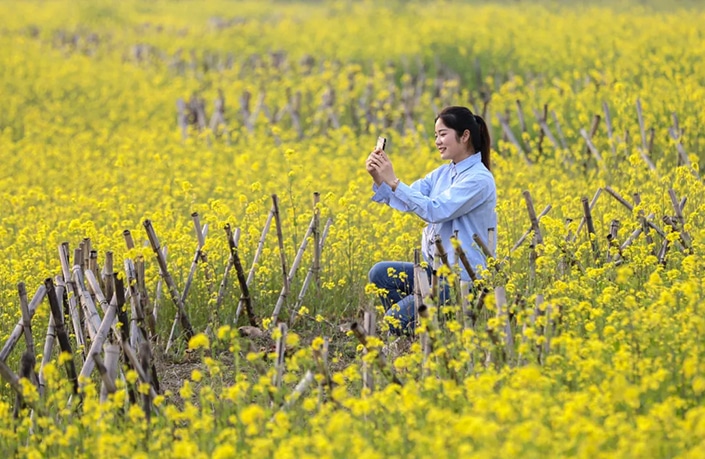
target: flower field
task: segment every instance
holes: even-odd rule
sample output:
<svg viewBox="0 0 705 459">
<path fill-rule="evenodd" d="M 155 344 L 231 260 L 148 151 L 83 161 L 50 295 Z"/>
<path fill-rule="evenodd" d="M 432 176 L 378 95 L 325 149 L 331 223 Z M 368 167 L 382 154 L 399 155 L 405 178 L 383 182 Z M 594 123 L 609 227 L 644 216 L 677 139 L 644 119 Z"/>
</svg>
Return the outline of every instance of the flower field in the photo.
<svg viewBox="0 0 705 459">
<path fill-rule="evenodd" d="M 590 6 L 540 0 L 529 2 L 228 2 L 100 1 L 0 2 L 0 304 L 0 452 L 23 457 L 637 457 L 699 458 L 705 456 L 705 290 L 705 190 L 699 167 L 705 156 L 705 39 L 705 11 L 695 2 L 639 1 L 595 2 Z M 497 247 L 473 294 L 439 308 L 430 297 L 422 300 L 427 313 L 412 340 L 391 338 L 367 270 L 381 259 L 414 261 L 424 222 L 370 202 L 372 182 L 363 165 L 379 134 L 389 138 L 387 151 L 401 180 L 409 184 L 442 163 L 432 141 L 435 114 L 447 105 L 465 105 L 486 118 L 493 138 L 492 169 L 497 185 Z"/>
</svg>

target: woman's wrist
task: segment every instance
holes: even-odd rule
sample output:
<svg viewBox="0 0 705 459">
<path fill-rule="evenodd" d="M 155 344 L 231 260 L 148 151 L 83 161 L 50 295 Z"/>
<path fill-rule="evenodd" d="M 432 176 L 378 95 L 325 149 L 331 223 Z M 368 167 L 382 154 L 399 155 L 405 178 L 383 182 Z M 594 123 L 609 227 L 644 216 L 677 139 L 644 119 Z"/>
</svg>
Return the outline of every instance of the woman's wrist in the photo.
<svg viewBox="0 0 705 459">
<path fill-rule="evenodd" d="M 395 178 L 390 185 L 391 188 L 393 192 L 397 190 L 396 189 L 399 183 L 400 183 L 400 179 L 399 178 Z"/>
</svg>

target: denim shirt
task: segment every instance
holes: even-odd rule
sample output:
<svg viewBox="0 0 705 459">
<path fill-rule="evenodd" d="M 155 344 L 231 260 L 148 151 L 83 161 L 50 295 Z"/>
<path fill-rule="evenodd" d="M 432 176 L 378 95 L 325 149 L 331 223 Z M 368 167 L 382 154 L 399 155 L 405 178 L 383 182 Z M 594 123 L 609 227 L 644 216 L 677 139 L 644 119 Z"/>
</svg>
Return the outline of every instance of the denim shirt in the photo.
<svg viewBox="0 0 705 459">
<path fill-rule="evenodd" d="M 495 231 L 497 223 L 496 209 L 496 188 L 493 176 L 481 161 L 481 154 L 477 153 L 455 164 L 451 162 L 439 167 L 424 177 L 409 185 L 399 182 L 394 192 L 388 184 L 373 185 L 373 201 L 384 203 L 397 210 L 414 213 L 428 223 L 422 238 L 422 251 L 425 261 L 432 265 L 435 252 L 434 238 L 436 234 L 440 235 L 444 249 L 448 255 L 448 261 L 452 266 L 455 262 L 455 250 L 451 242 L 451 238 L 457 230 L 457 236 L 472 268 L 477 272 L 479 267 L 486 268 L 486 261 L 483 252 L 473 239 L 473 234 L 478 234 L 486 244 L 493 243 L 489 248 L 496 254 L 496 238 L 489 242 L 489 230 Z M 460 261 L 461 279 L 467 281 L 471 279 Z"/>
</svg>

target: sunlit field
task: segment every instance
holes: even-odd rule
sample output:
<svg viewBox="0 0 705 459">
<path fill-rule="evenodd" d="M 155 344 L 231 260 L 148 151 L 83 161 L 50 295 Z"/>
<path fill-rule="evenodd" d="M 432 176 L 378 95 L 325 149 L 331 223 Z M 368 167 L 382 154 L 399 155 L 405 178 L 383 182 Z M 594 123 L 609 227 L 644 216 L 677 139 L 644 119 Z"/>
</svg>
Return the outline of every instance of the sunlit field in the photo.
<svg viewBox="0 0 705 459">
<path fill-rule="evenodd" d="M 0 452 L 23 457 L 636 457 L 696 458 L 705 456 L 705 328 L 704 301 L 705 194 L 699 166 L 705 156 L 705 11 L 695 2 L 494 2 L 280 2 L 98 1 L 0 2 L 0 302 Z M 477 295 L 454 294 L 451 304 L 440 306 L 430 297 L 420 299 L 427 312 L 412 338 L 395 338 L 367 273 L 377 260 L 413 261 L 425 222 L 372 202 L 372 182 L 364 163 L 380 134 L 388 139 L 387 151 L 401 180 L 409 184 L 443 163 L 433 142 L 435 115 L 447 105 L 465 105 L 488 121 L 492 138 L 492 170 L 497 186 L 497 247 L 476 285 Z"/>
</svg>

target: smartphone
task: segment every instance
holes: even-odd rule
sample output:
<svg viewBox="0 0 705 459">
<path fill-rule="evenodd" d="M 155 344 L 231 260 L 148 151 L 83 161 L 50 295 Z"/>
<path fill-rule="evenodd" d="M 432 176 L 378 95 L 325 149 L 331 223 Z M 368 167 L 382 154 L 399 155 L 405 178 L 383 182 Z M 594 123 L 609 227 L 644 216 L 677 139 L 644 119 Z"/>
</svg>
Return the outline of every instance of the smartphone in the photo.
<svg viewBox="0 0 705 459">
<path fill-rule="evenodd" d="M 379 136 L 377 140 L 376 147 L 375 149 L 378 150 L 384 150 L 386 146 L 386 143 L 387 141 L 385 137 Z"/>
</svg>

